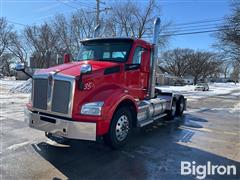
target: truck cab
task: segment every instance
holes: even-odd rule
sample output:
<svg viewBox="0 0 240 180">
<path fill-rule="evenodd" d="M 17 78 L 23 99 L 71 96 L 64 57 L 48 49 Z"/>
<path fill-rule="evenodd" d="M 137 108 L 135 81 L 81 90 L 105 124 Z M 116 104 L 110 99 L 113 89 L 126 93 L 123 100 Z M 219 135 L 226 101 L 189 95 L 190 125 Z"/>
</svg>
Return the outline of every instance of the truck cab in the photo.
<svg viewBox="0 0 240 180">
<path fill-rule="evenodd" d="M 131 130 L 135 127 L 141 127 L 158 120 L 163 117 L 171 119 L 178 115 L 182 115 L 186 105 L 186 100 L 183 95 L 166 92 L 162 92 L 155 88 L 155 81 L 156 77 L 155 72 L 157 52 L 155 44 L 149 43 L 143 40 L 131 38 L 94 38 L 82 40 L 78 58 L 72 62 L 66 59 L 64 64 L 49 68 L 40 70 L 33 75 L 32 80 L 33 84 L 32 88 L 31 101 L 27 104 L 26 117 L 30 127 L 43 131 L 48 135 L 57 136 L 72 139 L 90 140 L 95 141 L 98 137 L 102 137 L 107 144 L 114 148 L 118 148 L 124 145 L 127 141 Z"/>
</svg>

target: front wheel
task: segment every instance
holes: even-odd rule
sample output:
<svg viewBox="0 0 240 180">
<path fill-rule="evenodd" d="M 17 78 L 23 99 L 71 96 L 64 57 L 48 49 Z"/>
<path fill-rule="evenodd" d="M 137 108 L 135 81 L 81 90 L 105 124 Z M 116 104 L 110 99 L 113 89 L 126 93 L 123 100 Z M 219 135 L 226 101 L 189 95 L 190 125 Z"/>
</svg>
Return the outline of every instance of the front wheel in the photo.
<svg viewBox="0 0 240 180">
<path fill-rule="evenodd" d="M 122 107 L 117 110 L 112 119 L 112 120 L 109 131 L 104 137 L 104 139 L 105 143 L 114 149 L 117 149 L 125 145 L 128 139 L 131 128 L 131 124 L 132 120 L 131 112 L 126 108 Z"/>
</svg>

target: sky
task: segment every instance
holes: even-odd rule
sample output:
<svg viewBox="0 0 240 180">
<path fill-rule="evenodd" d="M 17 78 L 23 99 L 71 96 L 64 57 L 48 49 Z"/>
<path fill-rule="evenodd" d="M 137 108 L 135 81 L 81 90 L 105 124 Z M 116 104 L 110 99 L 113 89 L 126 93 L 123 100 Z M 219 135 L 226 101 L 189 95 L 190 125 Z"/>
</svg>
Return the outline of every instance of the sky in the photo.
<svg viewBox="0 0 240 180">
<path fill-rule="evenodd" d="M 14 25 L 16 29 L 20 30 L 24 27 L 20 24 L 27 25 L 40 24 L 53 18 L 55 14 L 62 13 L 69 16 L 72 12 L 77 11 L 73 7 L 79 8 L 88 6 L 89 7 L 95 6 L 96 2 L 95 0 L 70 0 L 75 2 L 70 3 L 66 0 L 0 0 L 0 16 L 6 17 L 10 23 L 15 21 Z M 161 8 L 161 17 L 163 22 L 170 22 L 173 24 L 180 24 L 199 21 L 206 20 L 213 20 L 222 19 L 231 12 L 230 4 L 231 0 L 158 0 Z M 168 49 L 179 48 L 189 48 L 207 50 L 214 50 L 212 45 L 217 41 L 212 33 L 205 33 L 203 34 L 198 34 L 177 36 L 171 37 L 169 42 L 167 46 Z M 132 0 L 133 2 L 138 4 L 143 7 L 147 5 L 147 0 Z M 109 7 L 113 0 L 101 0 L 106 3 L 100 5 L 103 7 Z M 120 2 L 124 2 L 126 0 L 117 0 Z M 216 21 L 216 23 L 220 23 L 224 21 Z M 93 11 L 95 9 L 90 9 Z"/>
</svg>

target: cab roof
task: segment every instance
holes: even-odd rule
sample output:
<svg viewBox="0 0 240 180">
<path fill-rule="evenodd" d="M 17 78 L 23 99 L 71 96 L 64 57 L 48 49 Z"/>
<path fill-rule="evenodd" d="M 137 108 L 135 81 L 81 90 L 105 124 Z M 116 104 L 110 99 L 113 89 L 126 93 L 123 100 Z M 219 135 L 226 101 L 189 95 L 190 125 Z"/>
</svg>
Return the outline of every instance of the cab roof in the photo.
<svg viewBox="0 0 240 180">
<path fill-rule="evenodd" d="M 93 38 L 85 39 L 81 41 L 80 42 L 84 44 L 87 43 L 102 42 L 110 43 L 111 42 L 120 42 L 133 43 L 135 41 L 140 41 L 140 42 L 149 44 L 149 43 L 143 40 L 135 38 L 127 37 L 105 37 L 107 38 L 103 37 L 105 38 Z"/>
</svg>

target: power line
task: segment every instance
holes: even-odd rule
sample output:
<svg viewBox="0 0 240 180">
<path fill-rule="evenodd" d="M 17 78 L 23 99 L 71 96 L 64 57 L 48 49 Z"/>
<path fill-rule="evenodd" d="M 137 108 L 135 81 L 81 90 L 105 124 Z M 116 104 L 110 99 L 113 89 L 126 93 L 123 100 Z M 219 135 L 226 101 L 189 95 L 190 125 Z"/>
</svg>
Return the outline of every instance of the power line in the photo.
<svg viewBox="0 0 240 180">
<path fill-rule="evenodd" d="M 100 14 L 101 12 L 105 12 L 113 9 L 110 7 L 106 7 L 108 8 L 101 9 L 99 10 Z M 96 11 L 89 11 L 86 13 L 96 13 Z"/>
<path fill-rule="evenodd" d="M 96 9 L 96 6 L 92 4 L 89 4 L 87 3 L 74 0 L 71 1 L 71 2 L 77 5 L 85 6 L 86 7 Z"/>
<path fill-rule="evenodd" d="M 210 25 L 209 27 L 209 25 L 205 27 L 197 26 L 191 26 L 193 27 L 197 27 L 195 28 L 174 28 L 176 29 L 172 28 L 168 29 L 162 31 L 161 33 L 166 34 L 170 34 L 189 33 L 189 30 L 191 34 L 191 32 L 200 31 L 208 31 L 221 29 L 225 28 L 226 29 L 230 29 L 233 27 L 229 26 L 224 26 L 224 28 L 222 24 L 216 24 L 214 25 Z M 149 35 L 153 33 L 148 32 L 150 33 L 144 33 L 148 35 Z"/>
<path fill-rule="evenodd" d="M 60 0 L 55 0 L 67 6 L 77 10 L 81 10 L 80 9 L 67 3 Z"/>
<path fill-rule="evenodd" d="M 172 36 L 189 35 L 198 34 L 207 33 L 216 32 L 225 30 L 229 30 L 226 28 L 222 28 L 224 29 L 216 29 L 212 30 L 198 31 L 191 32 L 181 33 L 176 33 L 162 34 L 158 35 L 161 37 Z M 153 36 L 151 36 L 143 36 L 143 38 L 149 38 Z M 240 31 L 239 29 L 238 31 Z"/>
<path fill-rule="evenodd" d="M 196 24 L 201 24 L 205 23 L 214 22 L 224 21 L 226 19 L 222 18 L 218 18 L 220 19 L 211 19 L 196 21 L 189 22 L 183 23 L 178 23 L 173 25 L 176 26 L 183 26 L 188 25 L 191 24 L 189 25 Z"/>
<path fill-rule="evenodd" d="M 183 34 L 202 31 L 207 32 L 214 30 L 213 31 L 220 29 L 222 29 L 223 23 L 222 21 L 225 19 L 210 19 L 197 21 L 182 23 L 174 24 L 178 27 L 172 27 L 165 29 L 167 30 L 162 32 L 162 33 L 167 34 Z M 231 27 L 226 27 L 225 25 L 225 28 L 229 28 Z M 214 23 L 214 22 L 218 22 L 219 23 Z"/>
<path fill-rule="evenodd" d="M 208 28 L 209 27 L 217 27 L 222 25 L 222 23 L 215 23 L 213 24 L 205 24 L 195 25 L 191 25 L 184 27 L 186 26 L 180 27 L 182 26 L 176 27 L 171 27 L 171 24 L 170 27 L 167 29 L 175 29 L 173 30 L 182 29 L 193 28 L 204 27 Z"/>
<path fill-rule="evenodd" d="M 179 30 L 170 30 L 162 31 L 162 33 L 185 33 L 189 31 L 191 32 L 194 31 L 206 31 L 211 30 L 220 29 L 223 27 L 219 26 L 213 26 L 215 27 L 200 28 L 185 29 Z"/>
<path fill-rule="evenodd" d="M 187 26 L 184 30 L 183 26 L 182 28 L 175 28 L 175 30 L 174 32 L 174 28 L 169 28 L 172 30 L 163 32 L 162 33 L 160 36 L 172 36 L 187 35 L 198 34 L 207 33 L 216 32 L 229 29 L 232 27 L 224 28 L 219 27 L 219 24 L 214 24 L 210 25 L 206 24 L 202 24 L 203 25 L 188 26 L 191 27 L 201 27 L 208 26 L 204 28 L 187 29 L 189 28 Z M 27 25 L 17 22 L 9 20 L 6 20 L 10 23 L 26 27 Z M 201 23 L 205 22 L 206 23 L 206 20 L 202 21 L 198 21 L 186 23 L 181 23 L 184 24 L 192 24 Z M 56 0 L 75 9 L 77 9 L 77 8 L 65 3 L 60 0 Z M 214 20 L 207 20 L 207 22 L 212 22 L 216 20 Z M 149 35 L 149 37 L 151 37 L 149 33 L 144 35 Z M 215 29 L 218 28 L 220 29 Z M 240 30 L 236 30 L 239 31 L 240 31 Z M 102 11 L 101 9 L 100 11 Z M 212 27 L 213 26 L 215 27 Z M 177 30 L 178 29 L 180 30 Z M 191 32 L 188 32 L 189 31 Z"/>
<path fill-rule="evenodd" d="M 188 31 L 192 32 L 199 31 L 209 31 L 213 30 L 214 31 L 219 29 L 222 30 L 227 29 L 231 29 L 234 27 L 227 25 L 225 25 L 221 23 L 217 24 L 208 24 L 192 26 L 185 27 L 171 28 L 166 29 L 165 32 L 163 29 L 162 33 L 174 34 L 178 33 L 176 34 L 182 33 L 180 34 L 185 33 L 189 33 Z"/>
<path fill-rule="evenodd" d="M 159 35 L 162 36 L 174 36 L 185 35 L 198 34 L 207 33 L 216 32 L 224 30 L 227 30 L 225 29 L 216 29 L 214 30 L 197 31 L 193 32 L 180 33 L 166 34 Z"/>
<path fill-rule="evenodd" d="M 189 32 L 183 33 L 179 33 L 165 34 L 159 35 L 162 36 L 177 36 L 186 35 L 197 34 L 208 33 L 221 31 L 228 30 L 228 28 L 223 28 L 221 29 L 215 29 L 211 30 L 199 31 Z"/>
<path fill-rule="evenodd" d="M 101 0 L 98 2 L 104 5 L 106 5 L 106 3 L 101 1 Z"/>
<path fill-rule="evenodd" d="M 6 19 L 6 21 L 10 22 L 9 23 L 18 25 L 26 27 L 27 25 L 13 21 L 9 20 Z"/>
<path fill-rule="evenodd" d="M 221 27 L 223 24 L 223 19 L 210 19 L 212 20 L 208 19 L 210 20 L 192 21 L 194 22 L 185 23 L 181 23 L 173 25 L 169 25 L 171 26 L 167 29 L 169 30 L 176 31 L 180 30 L 183 31 L 192 30 L 190 31 L 195 30 L 197 29 L 193 29 L 191 28 L 196 28 L 200 30 L 206 28 L 206 29 L 213 28 Z M 219 23 L 213 23 L 217 21 Z"/>
<path fill-rule="evenodd" d="M 196 21 L 190 22 L 182 23 L 171 25 L 170 25 L 166 28 L 166 32 L 175 33 L 181 31 L 179 32 L 192 31 L 209 30 L 217 28 L 221 28 L 223 25 L 222 19 L 209 19 L 207 20 Z M 217 21 L 219 22 L 217 23 L 213 23 Z M 152 29 L 147 29 L 150 30 Z"/>
</svg>

